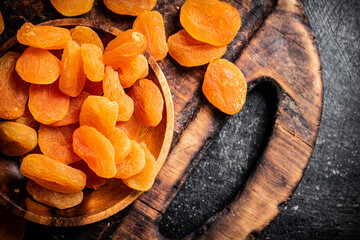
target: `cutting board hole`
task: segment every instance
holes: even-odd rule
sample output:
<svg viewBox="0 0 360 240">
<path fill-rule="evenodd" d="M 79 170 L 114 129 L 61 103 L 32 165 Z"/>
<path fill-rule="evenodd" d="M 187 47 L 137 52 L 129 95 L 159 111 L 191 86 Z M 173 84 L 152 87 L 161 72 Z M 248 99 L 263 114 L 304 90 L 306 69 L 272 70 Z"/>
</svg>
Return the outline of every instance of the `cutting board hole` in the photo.
<svg viewBox="0 0 360 240">
<path fill-rule="evenodd" d="M 243 187 L 249 177 L 253 171 L 265 148 L 272 131 L 277 105 L 276 87 L 271 82 L 266 79 L 262 79 L 258 85 L 249 93 L 247 101 L 240 113 L 230 117 L 228 121 L 216 137 L 214 142 L 206 151 L 203 157 L 194 169 L 178 194 L 168 208 L 159 224 L 160 233 L 167 238 L 182 238 L 200 228 L 206 221 L 226 207 Z"/>
</svg>

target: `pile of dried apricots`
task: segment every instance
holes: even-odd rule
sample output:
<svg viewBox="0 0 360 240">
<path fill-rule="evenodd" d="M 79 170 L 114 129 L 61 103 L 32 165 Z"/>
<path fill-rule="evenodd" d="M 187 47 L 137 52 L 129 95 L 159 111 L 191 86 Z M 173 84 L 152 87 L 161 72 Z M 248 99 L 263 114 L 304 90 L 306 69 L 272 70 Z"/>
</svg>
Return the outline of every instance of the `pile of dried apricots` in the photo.
<svg viewBox="0 0 360 240">
<path fill-rule="evenodd" d="M 81 203 L 85 186 L 95 190 L 102 186 L 108 178 L 119 178 L 128 186 L 137 190 L 145 191 L 151 188 L 158 170 L 156 160 L 145 144 L 131 140 L 123 126 L 135 119 L 145 126 L 154 127 L 160 123 L 163 114 L 164 100 L 161 91 L 153 81 L 145 78 L 148 74 L 148 62 L 142 53 L 147 49 L 157 62 L 166 57 L 168 52 L 180 65 L 188 67 L 203 65 L 209 63 L 204 79 L 202 90 L 209 102 L 222 111 L 228 114 L 235 114 L 241 109 L 245 101 L 247 88 L 244 76 L 234 64 L 224 59 L 220 59 L 226 52 L 227 47 L 239 30 L 241 23 L 238 11 L 229 4 L 216 0 L 187 0 L 182 7 L 180 13 L 180 21 L 184 29 L 166 39 L 163 17 L 159 12 L 151 11 L 156 4 L 156 0 L 138 1 L 104 0 L 105 6 L 115 13 L 137 16 L 132 28 L 121 33 L 104 47 L 103 43 L 95 31 L 88 27 L 80 26 L 70 29 L 51 26 L 36 26 L 27 22 L 18 31 L 17 36 L 18 42 L 28 47 L 22 53 L 8 52 L 0 58 L 0 119 L 0 152 L 10 156 L 21 156 L 20 173 L 28 178 L 27 191 L 35 200 L 60 209 L 66 209 Z M 87 12 L 92 8 L 93 0 L 70 1 L 50 0 L 56 10 L 66 16 L 76 16 Z"/>
</svg>

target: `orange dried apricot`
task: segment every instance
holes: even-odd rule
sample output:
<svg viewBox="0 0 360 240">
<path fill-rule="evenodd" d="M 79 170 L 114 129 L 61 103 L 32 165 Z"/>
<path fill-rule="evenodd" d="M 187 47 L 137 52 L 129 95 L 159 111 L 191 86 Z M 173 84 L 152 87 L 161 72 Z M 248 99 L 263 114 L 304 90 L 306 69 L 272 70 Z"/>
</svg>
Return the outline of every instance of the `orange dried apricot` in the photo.
<svg viewBox="0 0 360 240">
<path fill-rule="evenodd" d="M 115 178 L 120 178 L 125 179 L 135 175 L 139 173 L 143 168 L 145 164 L 145 155 L 144 151 L 140 145 L 140 144 L 133 140 L 130 140 L 131 148 L 131 149 L 128 155 L 120 164 L 116 165 L 117 172 L 116 173 Z"/>
<path fill-rule="evenodd" d="M 0 12 L 0 34 L 2 34 L 5 28 L 5 26 L 3 18 L 1 11 Z"/>
<path fill-rule="evenodd" d="M 96 32 L 89 27 L 83 26 L 76 26 L 76 27 L 70 30 L 71 36 L 73 40 L 73 41 L 77 42 L 80 46 L 84 44 L 92 44 L 97 45 L 103 52 L 104 50 L 104 46 L 100 38 Z"/>
<path fill-rule="evenodd" d="M 121 66 L 124 62 L 133 60 L 135 58 L 145 50 L 147 45 L 145 36 L 143 34 L 133 30 L 129 29 L 119 34 L 116 38 L 109 42 L 106 48 L 105 47 L 105 52 L 103 56 L 103 60 L 106 65 L 109 65 L 116 69 Z"/>
<path fill-rule="evenodd" d="M 39 128 L 40 123 L 36 121 L 30 112 L 28 108 L 28 105 L 26 105 L 24 114 L 21 117 L 14 120 L 16 122 L 24 124 L 36 130 Z"/>
<path fill-rule="evenodd" d="M 224 55 L 227 49 L 227 46 L 216 46 L 209 44 L 201 42 L 193 38 L 184 30 L 180 30 L 180 31 L 170 36 L 167 43 L 169 47 L 169 53 L 180 65 L 188 67 L 198 66 L 206 64 L 215 59 L 219 58 Z"/>
<path fill-rule="evenodd" d="M 87 79 L 86 80 L 84 88 L 85 91 L 92 95 L 97 95 L 99 96 L 103 94 L 103 83 L 102 81 L 98 82 L 93 82 Z"/>
<path fill-rule="evenodd" d="M 145 36 L 147 41 L 147 45 L 146 49 L 152 56 L 156 61 L 159 61 L 166 57 L 168 51 L 168 47 L 166 43 L 166 39 L 165 32 L 163 17 L 159 12 L 155 11 L 145 11 L 139 15 L 136 19 L 133 24 L 133 29 L 141 33 Z"/>
<path fill-rule="evenodd" d="M 129 89 L 128 94 L 134 101 L 134 116 L 143 124 L 147 126 L 153 126 L 151 127 L 157 126 L 160 122 L 162 118 L 164 102 L 162 95 L 159 89 L 153 81 L 144 78 L 139 80 Z"/>
<path fill-rule="evenodd" d="M 25 108 L 29 93 L 29 84 L 23 81 L 18 75 L 15 70 L 15 65 L 18 58 L 20 54 L 13 52 L 8 52 L 0 58 L 0 118 L 10 120 L 15 119 L 20 117 L 24 114 Z"/>
<path fill-rule="evenodd" d="M 247 88 L 247 84 L 244 76 L 240 70 L 232 63 L 225 59 L 217 59 L 209 64 L 205 74 L 202 90 L 207 99 L 211 103 L 216 107 L 223 112 L 231 115 L 236 113 L 240 111 L 245 102 L 246 98 Z"/>
<path fill-rule="evenodd" d="M 20 167 L 20 173 L 26 177 L 34 181 L 41 186 L 47 189 L 60 192 L 67 193 L 75 193 L 80 191 L 85 188 L 86 180 L 86 175 L 81 171 L 59 162 L 51 158 L 41 154 L 30 154 L 24 157 Z"/>
<path fill-rule="evenodd" d="M 16 66 L 16 70 L 19 75 L 24 81 L 37 84 L 50 84 L 56 81 L 60 75 L 61 71 L 61 64 L 60 60 L 48 51 L 46 50 L 30 47 L 21 54 L 17 61 Z"/>
<path fill-rule="evenodd" d="M 125 121 L 129 120 L 133 113 L 134 109 L 134 103 L 132 99 L 126 94 L 120 83 L 118 73 L 113 70 L 111 66 L 106 66 L 104 79 L 103 80 L 103 85 L 104 97 L 108 98 L 111 101 L 115 101 L 118 105 L 118 112 L 117 121 Z"/>
<path fill-rule="evenodd" d="M 81 46 L 81 53 L 83 61 L 84 67 L 83 66 L 84 70 L 86 76 L 89 80 L 94 82 L 98 82 L 102 80 L 104 76 L 104 72 L 105 66 L 103 61 L 102 60 L 102 50 L 97 46 L 93 44 L 84 44 L 82 45 Z"/>
<path fill-rule="evenodd" d="M 70 97 L 59 90 L 57 81 L 49 85 L 43 85 L 31 84 L 29 90 L 29 100 L 28 105 L 29 109 L 35 120 L 41 123 L 46 124 L 51 124 L 60 120 L 64 118 L 68 111 L 70 103 Z"/>
<path fill-rule="evenodd" d="M 119 128 L 124 131 L 129 138 L 129 139 L 133 140 L 137 139 L 136 138 L 140 133 L 142 124 L 134 117 L 134 115 L 127 121 L 118 121 L 116 124 L 116 128 Z"/>
<path fill-rule="evenodd" d="M 153 9 L 155 7 L 157 0 L 134 0 L 130 1 L 126 0 L 103 0 L 104 3 L 107 8 L 115 13 L 125 15 L 137 16 L 138 15 L 145 11 L 149 11 Z"/>
<path fill-rule="evenodd" d="M 86 187 L 96 190 L 106 183 L 106 178 L 99 177 L 97 174 L 92 171 L 86 163 L 85 161 L 81 160 L 70 164 L 70 166 L 80 170 L 85 173 L 87 177 L 86 180 Z"/>
<path fill-rule="evenodd" d="M 51 190 L 49 190 L 39 185 L 35 182 L 31 180 L 28 180 L 26 187 L 26 189 L 30 196 L 31 196 L 38 202 L 60 209 L 65 209 L 73 207 L 81 203 L 83 199 L 83 192 L 81 191 L 73 193 L 63 193 Z"/>
<path fill-rule="evenodd" d="M 42 124 L 38 131 L 38 141 L 41 151 L 44 155 L 49 157 L 55 160 L 68 165 L 69 164 L 81 160 L 81 159 L 78 155 L 74 153 L 73 148 L 73 134 L 74 130 L 78 127 L 76 124 L 60 127 L 55 127 L 47 126 Z"/>
<path fill-rule="evenodd" d="M 216 0 L 187 0 L 180 9 L 180 20 L 181 24 L 192 37 L 200 41 L 214 45 L 219 46 L 227 45 L 236 35 L 241 25 L 241 20 L 238 11 L 234 7 L 227 3 Z"/>
<path fill-rule="evenodd" d="M 83 62 L 80 47 L 75 41 L 70 41 L 66 46 L 63 52 L 61 63 L 62 70 L 61 75 L 59 81 L 59 89 L 64 93 L 72 97 L 77 97 L 82 91 L 85 84 L 86 78 L 83 67 Z"/>
<path fill-rule="evenodd" d="M 5 122 L 0 122 L 0 151 L 6 155 L 11 156 L 20 156 L 29 152 L 35 148 L 37 144 L 37 135 L 36 131 L 32 128 L 24 124 L 15 122 L 7 121 L 3 121 Z"/>
<path fill-rule="evenodd" d="M 155 178 L 157 174 L 158 169 L 158 165 L 155 158 L 146 146 L 146 145 L 142 143 L 142 144 L 139 145 L 143 148 L 145 155 L 145 164 L 142 170 L 137 174 L 129 178 L 123 179 L 123 181 L 127 186 L 136 190 L 142 191 L 146 191 L 150 189 L 152 186 L 155 180 Z"/>
<path fill-rule="evenodd" d="M 149 68 L 147 59 L 142 55 L 138 55 L 137 57 L 129 62 L 124 62 L 126 63 L 122 64 L 118 70 L 118 74 L 119 76 L 120 82 L 123 88 L 128 88 L 132 86 L 138 79 L 143 78 L 147 76 L 149 72 Z"/>
<path fill-rule="evenodd" d="M 93 127 L 87 126 L 82 126 L 74 131 L 73 136 L 73 146 L 74 152 L 80 156 L 87 164 L 90 168 L 93 171 L 99 176 L 105 178 L 111 178 L 115 176 L 116 172 L 115 157 L 115 153 L 114 148 L 111 143 L 106 137 Z"/>
<path fill-rule="evenodd" d="M 69 30 L 65 28 L 50 26 L 35 26 L 29 22 L 25 22 L 22 26 L 17 33 L 17 40 L 22 44 L 36 48 L 47 49 L 64 49 L 67 43 L 72 40 Z"/>
<path fill-rule="evenodd" d="M 128 137 L 124 131 L 118 128 L 115 128 L 113 132 L 106 136 L 109 139 L 113 146 L 115 151 L 115 162 L 116 164 L 120 164 L 125 158 L 129 153 L 131 149 L 130 141 Z"/>
<path fill-rule="evenodd" d="M 68 17 L 76 16 L 84 14 L 90 11 L 93 5 L 94 0 L 50 0 L 50 1 L 56 10 L 61 14 Z"/>
<path fill-rule="evenodd" d="M 109 134 L 114 130 L 118 113 L 118 105 L 116 102 L 112 102 L 105 97 L 101 96 L 89 96 L 83 103 L 81 109 L 79 117 L 80 126 L 85 126 L 83 125 L 91 126 L 95 128 L 100 132 L 105 135 Z"/>
</svg>

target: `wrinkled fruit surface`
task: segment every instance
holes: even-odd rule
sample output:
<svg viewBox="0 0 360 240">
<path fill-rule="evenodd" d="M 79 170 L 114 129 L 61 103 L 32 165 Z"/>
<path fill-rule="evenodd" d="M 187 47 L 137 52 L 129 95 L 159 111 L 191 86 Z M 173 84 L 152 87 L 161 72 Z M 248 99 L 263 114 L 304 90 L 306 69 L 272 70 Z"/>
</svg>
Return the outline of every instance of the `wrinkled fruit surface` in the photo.
<svg viewBox="0 0 360 240">
<path fill-rule="evenodd" d="M 103 79 L 104 75 L 105 66 L 102 60 L 102 50 L 97 46 L 93 44 L 83 44 L 81 47 L 81 53 L 83 61 L 83 66 L 86 77 L 90 80 L 94 82 L 99 82 Z"/>
<path fill-rule="evenodd" d="M 180 15 L 180 20 L 181 24 L 192 37 L 200 41 L 214 45 L 219 46 L 227 45 L 234 38 L 241 26 L 241 20 L 238 11 L 233 7 L 230 4 L 216 0 L 187 0 L 181 8 Z"/>
<path fill-rule="evenodd" d="M 116 164 L 120 164 L 127 156 L 129 153 L 131 149 L 130 141 L 128 137 L 124 131 L 119 128 L 115 128 L 113 132 L 111 134 L 107 135 L 108 140 L 109 139 L 113 146 L 115 151 L 115 162 Z"/>
<path fill-rule="evenodd" d="M 25 106 L 28 98 L 29 90 L 29 84 L 23 81 L 18 75 L 15 70 L 15 65 L 18 58 L 20 54 L 13 52 L 8 52 L 0 58 L 0 118 L 11 120 L 11 119 L 15 119 L 20 117 L 24 114 L 25 110 Z"/>
<path fill-rule="evenodd" d="M 143 78 L 147 76 L 149 72 L 149 67 L 147 59 L 142 55 L 138 55 L 137 57 L 129 62 L 123 63 L 119 69 L 118 68 L 118 73 L 121 85 L 124 88 L 128 88 L 132 86 L 138 79 Z"/>
<path fill-rule="evenodd" d="M 81 171 L 59 162 L 49 157 L 45 156 L 41 154 L 30 154 L 24 157 L 20 166 L 20 173 L 26 177 L 33 180 L 38 184 L 47 189 L 60 192 L 67 193 L 75 193 L 81 191 L 85 187 L 86 181 L 86 175 Z"/>
<path fill-rule="evenodd" d="M 94 0 L 50 0 L 50 1 L 56 10 L 63 15 L 69 17 L 81 15 L 86 13 L 90 11 L 93 5 Z"/>
<path fill-rule="evenodd" d="M 0 123 L 0 151 L 6 155 L 11 156 L 20 156 L 29 152 L 35 148 L 37 144 L 37 135 L 36 131 L 32 128 L 24 124 L 15 122 L 5 121 Z"/>
<path fill-rule="evenodd" d="M 60 209 L 65 209 L 73 207 L 81 203 L 83 199 L 83 193 L 82 191 L 74 193 L 63 193 L 50 190 L 47 189 L 39 185 L 35 182 L 31 180 L 28 180 L 26 187 L 27 192 L 37 201 L 44 204 Z"/>
<path fill-rule="evenodd" d="M 151 127 L 157 126 L 160 122 L 162 118 L 162 114 L 163 110 L 164 102 L 162 95 L 159 89 L 155 84 L 155 83 L 150 80 L 146 79 L 140 79 L 130 88 L 128 93 L 130 97 L 134 100 L 134 116 L 143 124 L 147 126 L 153 126 Z"/>
<path fill-rule="evenodd" d="M 76 26 L 76 27 L 70 30 L 71 36 L 73 40 L 73 41 L 77 42 L 80 46 L 84 44 L 92 44 L 97 45 L 103 52 L 104 50 L 104 46 L 100 38 L 96 32 L 89 27 L 83 26 Z"/>
<path fill-rule="evenodd" d="M 245 102 L 246 98 L 247 88 L 247 84 L 244 76 L 240 70 L 232 63 L 225 59 L 219 59 L 214 61 L 209 64 L 205 74 L 202 90 L 207 99 L 211 103 L 216 107 L 223 112 L 231 115 L 236 113 L 240 111 Z"/>
<path fill-rule="evenodd" d="M 227 46 L 216 46 L 198 41 L 192 37 L 184 30 L 179 31 L 168 38 L 169 53 L 180 65 L 188 67 L 198 66 L 203 65 L 223 56 L 227 50 Z"/>
<path fill-rule="evenodd" d="M 104 0 L 104 3 L 106 7 L 115 13 L 125 15 L 137 16 L 138 15 L 145 11 L 149 11 L 153 9 L 155 7 L 157 0 L 131 0 L 133 1 L 125 0 Z"/>
<path fill-rule="evenodd" d="M 99 177 L 98 175 L 91 170 L 85 161 L 81 160 L 71 164 L 69 165 L 75 168 L 80 170 L 85 173 L 87 177 L 86 180 L 86 187 L 89 188 L 96 190 L 106 183 L 106 178 Z"/>
</svg>

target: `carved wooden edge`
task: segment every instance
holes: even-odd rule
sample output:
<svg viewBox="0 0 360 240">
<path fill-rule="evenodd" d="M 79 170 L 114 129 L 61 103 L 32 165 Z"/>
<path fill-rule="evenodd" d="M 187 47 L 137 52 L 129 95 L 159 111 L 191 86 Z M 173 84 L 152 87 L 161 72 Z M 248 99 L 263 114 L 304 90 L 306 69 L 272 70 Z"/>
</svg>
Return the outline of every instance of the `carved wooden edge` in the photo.
<svg viewBox="0 0 360 240">
<path fill-rule="evenodd" d="M 29 212 L 24 209 L 17 206 L 7 196 L 0 193 L 0 210 L 3 206 L 9 209 L 14 213 L 25 218 L 26 219 L 40 224 L 54 226 L 79 226 L 93 223 L 109 217 L 117 213 L 122 210 L 137 199 L 143 192 L 139 191 L 133 190 L 124 200 L 101 212 L 75 217 L 50 217 L 39 215 L 33 212 Z M 149 53 L 145 50 L 144 55 L 148 61 L 150 67 L 154 72 L 164 98 L 164 109 L 166 120 L 165 134 L 162 147 L 157 158 L 157 172 L 159 172 L 165 161 L 171 146 L 171 142 L 173 137 L 174 121 L 174 110 L 171 93 L 166 79 L 162 71 L 157 63 Z M 122 31 L 117 28 L 112 27 L 102 22 L 79 18 L 66 18 L 47 21 L 37 25 L 50 26 L 59 26 L 63 27 L 80 25 L 94 28 L 112 34 L 116 36 L 122 32 Z M 14 36 L 0 47 L 0 56 L 6 52 L 13 46 L 18 43 L 16 36 Z"/>
<path fill-rule="evenodd" d="M 252 238 L 259 233 L 273 220 L 288 201 L 298 185 L 303 175 L 313 151 L 319 127 L 322 110 L 323 94 L 323 86 L 321 72 L 321 64 L 314 35 L 308 23 L 303 7 L 298 0 L 280 0 L 272 12 L 239 57 L 236 64 L 244 73 L 249 82 L 264 77 L 272 79 L 279 89 L 278 94 L 279 103 L 272 135 L 257 168 L 249 179 L 244 188 L 229 206 L 209 220 L 198 230 L 185 238 L 220 239 L 245 239 Z M 137 200 L 130 211 L 129 215 L 125 217 L 113 235 L 120 239 L 125 236 L 135 239 L 161 239 L 165 238 L 158 232 L 158 223 L 172 199 L 168 199 L 169 195 L 165 195 L 155 188 L 152 195 L 158 194 L 157 202 L 154 206 L 150 198 L 143 202 Z M 213 114 L 206 111 L 207 106 L 203 106 L 185 131 L 169 156 L 168 163 L 178 155 L 195 157 L 196 141 L 207 142 L 198 136 L 197 132 L 202 132 L 202 127 L 211 129 L 203 119 L 214 123 Z M 161 186 L 165 189 L 177 188 L 184 182 L 189 172 L 187 166 L 174 166 L 162 170 Z M 192 138 L 187 139 L 187 131 L 195 133 Z M 180 176 L 186 176 L 178 182 L 171 181 Z M 277 40 L 282 42 L 271 42 Z"/>
</svg>

